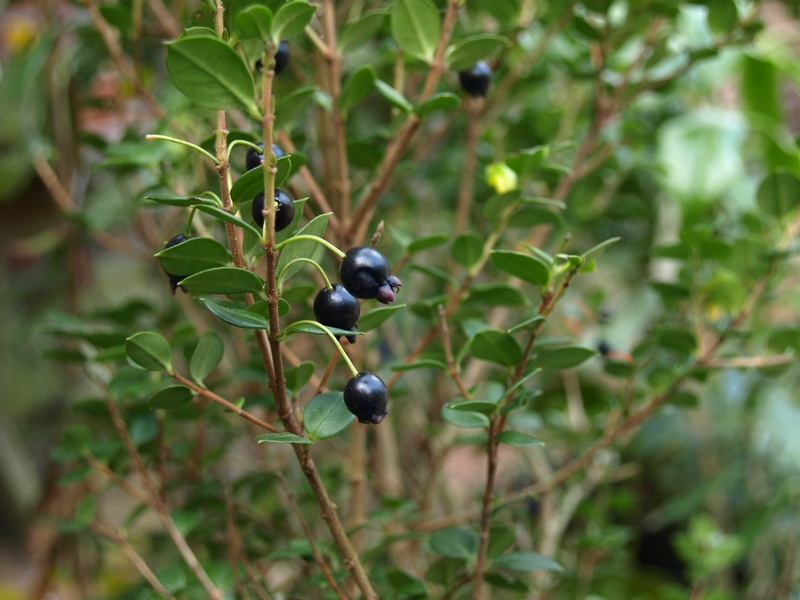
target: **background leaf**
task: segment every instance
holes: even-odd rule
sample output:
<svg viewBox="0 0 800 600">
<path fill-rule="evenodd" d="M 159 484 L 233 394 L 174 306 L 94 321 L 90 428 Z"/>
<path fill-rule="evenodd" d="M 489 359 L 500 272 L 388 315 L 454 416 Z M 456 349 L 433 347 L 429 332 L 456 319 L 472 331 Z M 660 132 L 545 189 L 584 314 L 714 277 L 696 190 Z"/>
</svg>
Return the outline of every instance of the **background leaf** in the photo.
<svg viewBox="0 0 800 600">
<path fill-rule="evenodd" d="M 190 362 L 190 373 L 193 379 L 200 385 L 205 385 L 204 380 L 219 364 L 223 358 L 224 350 L 224 344 L 221 336 L 216 332 L 212 330 L 207 330 L 199 341 L 192 355 Z"/>
<path fill-rule="evenodd" d="M 441 26 L 439 13 L 435 5 L 429 0 L 395 0 L 391 10 L 391 26 L 392 36 L 403 51 L 426 62 L 432 61 L 440 34 Z"/>
<path fill-rule="evenodd" d="M 139 332 L 126 339 L 125 346 L 127 355 L 136 364 L 150 371 L 163 371 L 172 372 L 172 351 L 169 342 L 160 334 L 153 332 Z"/>
</svg>

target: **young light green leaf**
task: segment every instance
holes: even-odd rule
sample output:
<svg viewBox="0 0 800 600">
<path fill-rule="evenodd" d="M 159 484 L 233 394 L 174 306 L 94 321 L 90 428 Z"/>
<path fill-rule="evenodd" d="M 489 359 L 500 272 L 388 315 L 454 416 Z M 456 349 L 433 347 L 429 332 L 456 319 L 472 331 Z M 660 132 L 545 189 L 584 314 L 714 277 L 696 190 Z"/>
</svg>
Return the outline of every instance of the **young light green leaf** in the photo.
<svg viewBox="0 0 800 600">
<path fill-rule="evenodd" d="M 277 272 L 281 274 L 281 279 L 278 283 L 279 290 L 284 281 L 302 268 L 302 263 L 295 263 L 284 269 L 283 267 L 298 258 L 308 258 L 313 259 L 324 248 L 318 243 L 311 240 L 298 240 L 287 245 L 281 250 L 277 266 Z M 299 235 L 310 235 L 318 237 L 323 237 L 325 232 L 330 214 L 326 213 L 317 216 L 304 227 L 296 233 Z"/>
<path fill-rule="evenodd" d="M 500 555 L 492 561 L 493 566 L 498 568 L 519 571 L 563 571 L 563 567 L 550 558 L 534 552 L 523 551 Z"/>
<path fill-rule="evenodd" d="M 393 87 L 387 83 L 381 80 L 376 80 L 374 85 L 379 94 L 382 96 L 393 105 L 408 113 L 413 112 L 413 105 L 399 92 Z"/>
<path fill-rule="evenodd" d="M 496 436 L 496 440 L 509 445 L 518 447 L 539 446 L 543 446 L 544 442 L 528 434 L 514 431 L 503 431 Z"/>
<path fill-rule="evenodd" d="M 359 317 L 358 328 L 361 331 L 368 331 L 375 328 L 393 315 L 397 311 L 405 308 L 407 304 L 402 304 L 398 305 L 386 306 L 376 308 Z"/>
<path fill-rule="evenodd" d="M 233 267 L 218 267 L 199 272 L 186 278 L 181 281 L 181 287 L 191 292 L 213 294 L 229 294 L 258 293 L 264 290 L 264 281 L 258 276 L 246 269 Z"/>
<path fill-rule="evenodd" d="M 254 5 L 246 8 L 237 14 L 235 18 L 235 22 L 244 35 L 240 36 L 245 39 L 252 38 L 262 40 L 270 40 L 273 20 L 273 14 L 271 10 L 265 6 L 258 5 Z"/>
<path fill-rule="evenodd" d="M 254 101 L 255 93 L 254 83 L 250 71 L 241 56 L 230 46 L 220 39 L 207 36 L 193 36 L 180 38 L 167 44 L 167 54 L 166 65 L 175 86 L 197 105 L 214 110 L 243 109 L 253 118 L 260 119 L 260 113 Z"/>
<path fill-rule="evenodd" d="M 477 61 L 487 58 L 511 44 L 506 37 L 493 34 L 479 34 L 462 39 L 448 49 L 446 56 L 446 61 L 448 69 L 456 71 L 461 71 L 471 68 Z"/>
<path fill-rule="evenodd" d="M 230 303 L 217 301 L 210 298 L 200 298 L 200 301 L 216 316 L 221 320 L 236 327 L 251 329 L 269 329 L 269 322 L 267 318 L 260 314 L 246 309 L 241 305 Z"/>
<path fill-rule="evenodd" d="M 139 332 L 127 338 L 125 344 L 126 353 L 134 363 L 150 371 L 165 371 L 172 375 L 171 355 L 172 351 L 169 342 L 160 334 L 153 332 Z"/>
<path fill-rule="evenodd" d="M 438 9 L 431 0 L 395 0 L 391 10 L 391 28 L 392 36 L 403 51 L 428 63 L 432 62 L 441 31 L 441 21 Z"/>
<path fill-rule="evenodd" d="M 272 39 L 276 44 L 282 39 L 295 37 L 300 34 L 311 21 L 317 8 L 304 0 L 294 0 L 281 6 L 279 10 L 275 13 L 272 25 Z"/>
<path fill-rule="evenodd" d="M 522 358 L 523 353 L 521 348 L 513 336 L 504 331 L 493 329 L 486 329 L 476 334 L 471 343 L 470 348 L 471 354 L 476 358 L 489 361 L 506 366 L 512 366 L 517 364 Z"/>
<path fill-rule="evenodd" d="M 187 276 L 211 268 L 228 265 L 230 261 L 228 253 L 224 246 L 215 240 L 207 237 L 195 237 L 169 248 L 162 250 L 155 255 L 159 260 L 164 272 L 179 276 Z"/>
<path fill-rule="evenodd" d="M 374 89 L 377 78 L 377 74 L 371 63 L 360 67 L 350 74 L 343 85 L 341 93 L 338 100 L 340 108 L 344 111 L 348 111 L 362 100 L 368 96 L 370 92 Z"/>
<path fill-rule="evenodd" d="M 588 262 L 597 258 L 601 254 L 609 247 L 617 242 L 622 238 L 618 237 L 614 237 L 606 240 L 596 245 L 585 252 L 582 256 L 584 263 L 588 263 Z"/>
<path fill-rule="evenodd" d="M 164 388 L 151 397 L 148 404 L 151 409 L 163 409 L 168 410 L 178 408 L 191 402 L 194 396 L 191 389 L 182 385 L 175 385 Z"/>
<path fill-rule="evenodd" d="M 343 401 L 343 392 L 327 392 L 314 397 L 307 404 L 304 410 L 303 417 L 305 428 L 309 438 L 313 441 L 333 437 L 345 431 L 356 418 L 347 408 Z"/>
<path fill-rule="evenodd" d="M 308 445 L 314 444 L 312 440 L 297 435 L 289 432 L 278 432 L 276 433 L 268 433 L 262 434 L 256 437 L 256 441 L 259 443 L 267 443 L 301 444 Z"/>
<path fill-rule="evenodd" d="M 221 336 L 213 330 L 207 330 L 199 341 L 192 355 L 190 362 L 190 373 L 193 379 L 200 385 L 205 385 L 204 380 L 217 366 L 223 358 L 224 350 L 224 344 Z"/>
<path fill-rule="evenodd" d="M 492 263 L 500 270 L 523 280 L 534 284 L 540 287 L 546 286 L 549 281 L 550 275 L 550 271 L 547 265 L 539 259 L 530 255 L 519 252 L 504 250 L 494 250 L 491 254 Z"/>
<path fill-rule="evenodd" d="M 216 206 L 201 205 L 196 208 L 200 211 L 210 215 L 215 218 L 223 222 L 231 223 L 249 231 L 255 235 L 261 236 L 261 232 L 251 224 L 232 214 L 223 209 Z"/>
</svg>

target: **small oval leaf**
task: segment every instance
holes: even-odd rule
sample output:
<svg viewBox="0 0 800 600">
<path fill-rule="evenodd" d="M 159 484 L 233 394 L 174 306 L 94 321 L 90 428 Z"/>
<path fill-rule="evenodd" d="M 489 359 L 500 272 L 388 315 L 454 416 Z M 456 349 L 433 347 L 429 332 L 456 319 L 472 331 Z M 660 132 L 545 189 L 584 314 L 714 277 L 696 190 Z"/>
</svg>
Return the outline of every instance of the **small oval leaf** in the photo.
<svg viewBox="0 0 800 600">
<path fill-rule="evenodd" d="M 546 286 L 549 281 L 550 275 L 550 271 L 547 265 L 539 259 L 527 254 L 514 251 L 500 250 L 496 250 L 491 252 L 491 259 L 496 268 L 504 272 L 541 287 Z"/>
<path fill-rule="evenodd" d="M 471 354 L 476 358 L 489 361 L 506 366 L 512 366 L 518 363 L 522 359 L 523 353 L 521 348 L 515 339 L 508 332 L 492 329 L 487 329 L 476 334 L 471 343 L 470 350 Z"/>
<path fill-rule="evenodd" d="M 182 385 L 175 385 L 163 389 L 156 393 L 149 401 L 149 407 L 152 409 L 163 409 L 168 410 L 178 408 L 191 402 L 193 398 L 193 393 L 191 389 Z"/>
<path fill-rule="evenodd" d="M 375 308 L 367 313 L 360 316 L 358 321 L 357 326 L 360 331 L 367 331 L 372 330 L 392 316 L 396 311 L 404 309 L 407 304 L 402 304 L 396 305 Z"/>
<path fill-rule="evenodd" d="M 297 435 L 289 432 L 278 432 L 274 433 L 268 433 L 262 434 L 256 437 L 256 441 L 259 443 L 273 443 L 296 444 L 300 444 L 309 445 L 314 444 L 312 440 Z"/>
<path fill-rule="evenodd" d="M 217 366 L 223 358 L 224 350 L 224 344 L 221 336 L 213 330 L 208 330 L 201 338 L 191 357 L 190 364 L 190 373 L 193 379 L 200 385 L 204 385 L 204 380 Z"/>
<path fill-rule="evenodd" d="M 485 414 L 477 412 L 459 411 L 444 406 L 441 411 L 442 418 L 447 422 L 458 427 L 465 428 L 483 428 L 490 426 L 490 420 Z"/>
<path fill-rule="evenodd" d="M 403 51 L 413 56 L 429 63 L 432 61 L 439 38 L 441 29 L 441 25 L 439 12 L 432 0 L 395 0 L 391 10 L 391 28 L 392 36 Z"/>
<path fill-rule="evenodd" d="M 309 401 L 304 410 L 303 417 L 307 434 L 312 441 L 334 437 L 347 429 L 356 417 L 348 409 L 344 403 L 342 392 L 328 392 L 314 397 Z"/>
<path fill-rule="evenodd" d="M 126 339 L 125 346 L 126 352 L 129 358 L 136 364 L 150 371 L 166 371 L 171 374 L 172 370 L 171 359 L 172 351 L 169 343 L 164 337 L 157 333 L 153 332 L 139 332 Z"/>
<path fill-rule="evenodd" d="M 228 265 L 230 261 L 228 253 L 224 246 L 215 240 L 205 237 L 195 237 L 169 248 L 162 250 L 155 255 L 159 260 L 164 271 L 177 276 L 187 276 L 211 268 Z"/>
<path fill-rule="evenodd" d="M 224 322 L 237 327 L 249 329 L 269 329 L 269 322 L 267 318 L 260 314 L 246 309 L 243 305 L 217 301 L 210 298 L 200 298 L 200 301 L 216 316 Z"/>
<path fill-rule="evenodd" d="M 470 529 L 453 527 L 437 530 L 431 535 L 430 542 L 431 549 L 435 552 L 448 557 L 470 559 L 476 554 L 479 543 L 478 535 Z"/>
<path fill-rule="evenodd" d="M 533 363 L 540 368 L 548 368 L 563 369 L 575 367 L 597 355 L 597 352 L 589 348 L 573 346 L 561 347 L 544 349 L 534 358 Z"/>
<path fill-rule="evenodd" d="M 214 294 L 229 294 L 258 293 L 264 290 L 264 281 L 258 276 L 246 269 L 234 267 L 219 267 L 199 272 L 186 278 L 181 281 L 181 287 L 192 292 Z"/>
<path fill-rule="evenodd" d="M 495 439 L 499 442 L 518 447 L 539 446 L 544 446 L 544 442 L 528 434 L 514 431 L 503 431 L 497 435 Z"/>
</svg>

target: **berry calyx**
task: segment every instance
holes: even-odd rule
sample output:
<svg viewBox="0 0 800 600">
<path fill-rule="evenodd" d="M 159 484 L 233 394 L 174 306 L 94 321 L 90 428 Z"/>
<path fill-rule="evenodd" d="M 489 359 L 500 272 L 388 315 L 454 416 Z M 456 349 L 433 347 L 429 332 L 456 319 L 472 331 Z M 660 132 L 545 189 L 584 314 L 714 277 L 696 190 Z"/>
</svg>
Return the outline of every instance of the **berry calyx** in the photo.
<svg viewBox="0 0 800 600">
<path fill-rule="evenodd" d="M 293 202 L 289 196 L 283 190 L 275 189 L 274 199 L 276 204 L 275 221 L 275 231 L 281 231 L 290 225 L 294 219 L 295 213 L 295 207 Z M 253 219 L 259 227 L 263 227 L 264 221 L 265 194 L 261 192 L 254 199 L 251 212 Z"/>
<path fill-rule="evenodd" d="M 167 249 L 178 245 L 194 237 L 194 236 L 181 233 L 171 238 L 165 245 L 163 249 Z M 179 285 L 180 281 L 186 277 L 185 275 L 172 274 L 164 270 L 165 273 L 168 277 L 172 294 L 175 294 Z M 181 287 L 182 291 L 186 292 L 185 288 Z"/>
<path fill-rule="evenodd" d="M 458 73 L 461 86 L 466 93 L 471 96 L 486 96 L 489 89 L 492 77 L 492 70 L 486 62 L 481 60 L 476 63 L 469 69 Z"/>
<path fill-rule="evenodd" d="M 402 282 L 395 276 L 391 274 L 390 264 L 383 254 L 371 247 L 354 247 L 347 252 L 340 267 L 340 277 L 343 285 L 355 298 L 369 299 L 373 298 L 385 304 L 393 302 Z"/>
<path fill-rule="evenodd" d="M 379 424 L 387 414 L 389 396 L 387 387 L 381 378 L 371 372 L 359 372 L 356 376 L 350 379 L 347 383 L 344 390 L 344 401 L 347 408 L 361 423 L 370 424 Z"/>
<path fill-rule="evenodd" d="M 323 288 L 316 295 L 313 306 L 314 314 L 317 321 L 323 325 L 345 330 L 355 330 L 357 326 L 357 321 L 360 315 L 360 305 L 357 299 L 352 295 L 340 284 L 334 284 L 331 289 Z M 356 336 L 347 336 L 347 340 L 351 343 L 355 343 Z"/>
<path fill-rule="evenodd" d="M 260 142 L 257 144 L 262 150 L 262 152 L 258 152 L 253 148 L 249 148 L 246 157 L 246 170 L 250 170 L 263 164 L 264 157 L 263 150 L 264 144 Z M 272 144 L 273 152 L 278 160 L 279 159 L 285 156 L 285 152 L 276 144 Z"/>
</svg>

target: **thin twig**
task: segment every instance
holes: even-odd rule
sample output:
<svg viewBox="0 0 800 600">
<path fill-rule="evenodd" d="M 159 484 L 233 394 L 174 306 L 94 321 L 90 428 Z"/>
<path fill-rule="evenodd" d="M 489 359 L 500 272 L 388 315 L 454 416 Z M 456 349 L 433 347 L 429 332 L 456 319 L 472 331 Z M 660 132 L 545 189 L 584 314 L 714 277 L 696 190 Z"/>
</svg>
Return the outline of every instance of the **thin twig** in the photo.
<svg viewBox="0 0 800 600">
<path fill-rule="evenodd" d="M 467 400 L 471 400 L 471 395 L 461 378 L 460 373 L 455 363 L 447 320 L 447 316 L 444 307 L 441 303 L 438 307 L 438 311 L 440 323 L 440 329 L 443 340 L 444 350 L 449 371 L 452 377 L 463 397 Z"/>
</svg>

